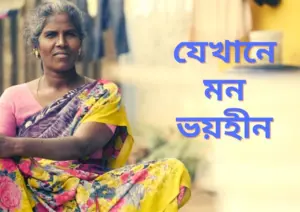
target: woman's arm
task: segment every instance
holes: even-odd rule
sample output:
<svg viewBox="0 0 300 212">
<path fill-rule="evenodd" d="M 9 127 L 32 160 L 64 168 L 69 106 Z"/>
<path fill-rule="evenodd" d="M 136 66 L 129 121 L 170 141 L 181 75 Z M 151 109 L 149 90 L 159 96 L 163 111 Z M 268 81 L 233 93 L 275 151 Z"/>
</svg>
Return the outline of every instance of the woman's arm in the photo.
<svg viewBox="0 0 300 212">
<path fill-rule="evenodd" d="M 104 147 L 112 137 L 113 133 L 111 129 L 105 124 L 93 122 L 88 122 L 81 125 L 75 132 L 74 136 L 54 138 L 32 138 L 10 137 L 6 137 L 0 138 L 0 157 L 10 157 L 14 156 L 31 157 L 36 157 L 48 159 L 53 160 L 74 160 L 78 159 L 83 158 L 92 154 L 98 150 Z M 7 148 L 5 152 L 3 148 Z"/>
<path fill-rule="evenodd" d="M 0 135 L 11 136 L 15 136 L 16 134 L 16 125 L 17 127 L 14 108 L 12 96 L 10 91 L 8 89 L 4 91 L 0 98 Z"/>
</svg>

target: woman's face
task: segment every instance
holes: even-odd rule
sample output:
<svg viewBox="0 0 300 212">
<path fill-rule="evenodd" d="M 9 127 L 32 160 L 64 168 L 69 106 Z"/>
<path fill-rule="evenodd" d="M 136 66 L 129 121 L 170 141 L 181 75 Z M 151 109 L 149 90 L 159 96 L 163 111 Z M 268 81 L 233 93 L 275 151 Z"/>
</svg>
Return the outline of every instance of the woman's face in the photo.
<svg viewBox="0 0 300 212">
<path fill-rule="evenodd" d="M 39 38 L 39 51 L 41 59 L 43 63 L 44 69 L 56 71 L 65 71 L 69 70 L 73 68 L 78 57 L 79 52 L 81 47 L 81 41 L 75 28 L 71 22 L 70 23 L 69 16 L 65 13 L 61 13 L 49 17 L 45 26 Z"/>
</svg>

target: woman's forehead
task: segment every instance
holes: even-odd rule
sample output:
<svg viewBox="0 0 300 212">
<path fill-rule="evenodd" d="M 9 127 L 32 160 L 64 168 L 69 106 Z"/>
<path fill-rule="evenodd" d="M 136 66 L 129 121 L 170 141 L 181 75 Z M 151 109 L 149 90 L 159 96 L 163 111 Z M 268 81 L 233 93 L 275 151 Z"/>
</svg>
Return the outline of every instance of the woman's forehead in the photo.
<svg viewBox="0 0 300 212">
<path fill-rule="evenodd" d="M 70 18 L 67 13 L 60 13 L 48 17 L 45 26 L 44 30 L 46 28 L 55 28 L 53 29 L 61 28 L 65 28 L 74 29 L 74 26 L 70 19 Z"/>
</svg>

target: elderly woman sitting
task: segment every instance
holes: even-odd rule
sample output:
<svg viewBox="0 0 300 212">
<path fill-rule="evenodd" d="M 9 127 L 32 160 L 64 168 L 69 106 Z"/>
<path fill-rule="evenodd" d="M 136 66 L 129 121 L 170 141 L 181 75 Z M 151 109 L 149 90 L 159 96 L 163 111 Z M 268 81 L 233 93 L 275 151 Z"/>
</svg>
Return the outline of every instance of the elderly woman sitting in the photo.
<svg viewBox="0 0 300 212">
<path fill-rule="evenodd" d="M 95 80 L 76 74 L 75 63 L 81 53 L 81 47 L 84 36 L 81 13 L 76 6 L 65 0 L 44 2 L 35 11 L 26 32 L 27 37 L 31 44 L 35 55 L 41 62 L 42 71 L 43 75 L 38 79 L 6 89 L 0 99 L 0 159 L 0 206 L 0 211 L 102 211 L 149 211 L 153 212 L 166 211 L 176 211 L 187 202 L 190 196 L 190 177 L 184 165 L 176 159 L 168 159 L 146 162 L 128 166 L 124 166 L 130 153 L 133 142 L 132 136 L 118 88 L 114 83 L 100 80 Z"/>
</svg>

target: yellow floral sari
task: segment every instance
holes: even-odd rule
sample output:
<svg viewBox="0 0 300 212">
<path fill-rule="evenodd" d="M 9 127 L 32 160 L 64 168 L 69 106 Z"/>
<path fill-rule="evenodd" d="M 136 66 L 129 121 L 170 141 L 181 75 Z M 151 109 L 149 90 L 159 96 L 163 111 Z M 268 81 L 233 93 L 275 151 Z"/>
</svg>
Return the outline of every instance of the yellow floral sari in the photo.
<svg viewBox="0 0 300 212">
<path fill-rule="evenodd" d="M 55 161 L 38 158 L 24 158 L 0 159 L 0 211 L 33 211 L 38 212 L 51 211 L 76 212 L 82 211 L 121 212 L 125 211 L 132 212 L 138 211 L 145 212 L 171 212 L 176 211 L 186 203 L 190 196 L 190 177 L 184 165 L 176 159 L 164 159 L 156 161 L 143 162 L 135 165 L 125 166 L 133 144 L 133 137 L 126 116 L 125 110 L 121 102 L 121 96 L 117 86 L 112 82 L 98 81 L 83 86 L 71 91 L 63 97 L 36 114 L 26 120 L 18 130 L 18 137 L 39 137 L 47 138 L 72 135 L 79 125 L 86 122 L 98 122 L 117 126 L 114 136 L 103 149 L 83 160 L 61 161 Z"/>
</svg>

